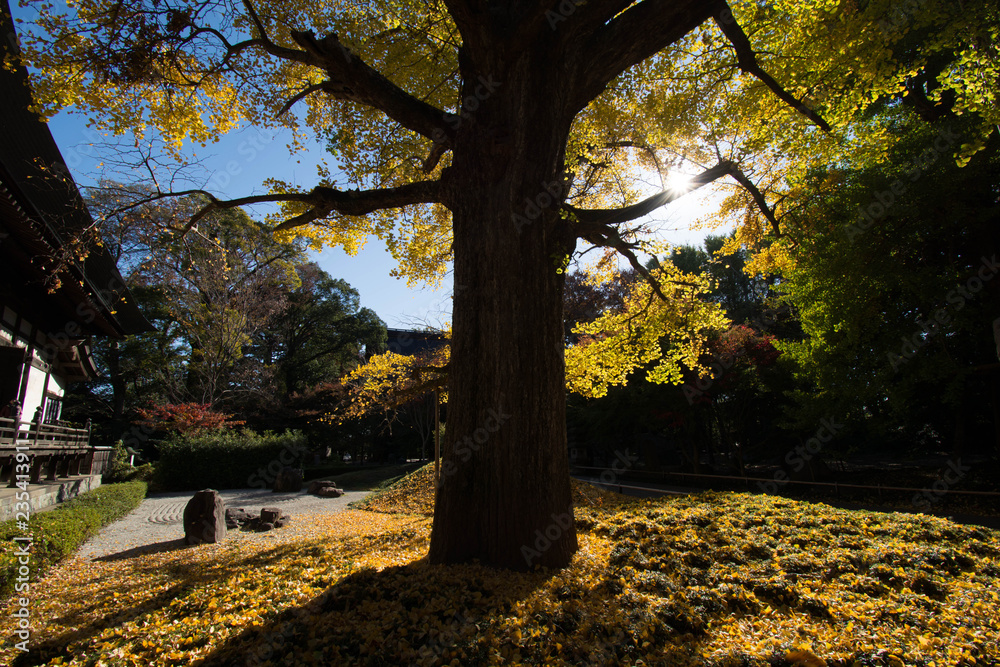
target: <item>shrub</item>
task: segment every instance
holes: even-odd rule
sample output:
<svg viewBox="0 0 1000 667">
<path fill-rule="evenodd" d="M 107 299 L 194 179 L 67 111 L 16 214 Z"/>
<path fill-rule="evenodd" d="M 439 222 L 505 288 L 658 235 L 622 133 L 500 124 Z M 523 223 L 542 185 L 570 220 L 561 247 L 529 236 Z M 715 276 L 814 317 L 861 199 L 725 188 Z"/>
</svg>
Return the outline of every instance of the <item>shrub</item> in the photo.
<svg viewBox="0 0 1000 667">
<path fill-rule="evenodd" d="M 147 485 L 142 480 L 99 487 L 61 504 L 54 509 L 33 515 L 29 521 L 32 539 L 29 564 L 30 580 L 35 581 L 38 575 L 73 552 L 102 527 L 123 517 L 137 507 L 145 497 Z M 21 544 L 13 541 L 15 537 L 23 536 L 24 532 L 18 527 L 16 519 L 0 522 L 0 599 L 6 598 L 13 592 L 20 564 L 15 553 Z"/>
<path fill-rule="evenodd" d="M 107 467 L 102 474 L 102 483 L 106 484 L 125 481 L 129 479 L 129 477 L 135 468 L 130 462 L 130 457 L 126 449 L 122 440 L 117 440 L 113 446 L 109 461 Z"/>
<path fill-rule="evenodd" d="M 269 432 L 259 434 L 249 430 L 235 431 L 216 431 L 197 434 L 173 435 L 160 444 L 160 458 L 157 464 L 154 479 L 158 486 L 171 490 L 195 490 L 207 488 L 221 489 L 255 487 L 264 489 L 269 487 L 283 466 L 299 466 L 303 455 L 307 449 L 307 438 L 299 431 L 290 431 L 280 434 Z"/>
<path fill-rule="evenodd" d="M 133 469 L 126 478 L 126 481 L 137 481 L 150 482 L 153 478 L 155 474 L 155 467 L 153 463 L 147 463 Z"/>
</svg>

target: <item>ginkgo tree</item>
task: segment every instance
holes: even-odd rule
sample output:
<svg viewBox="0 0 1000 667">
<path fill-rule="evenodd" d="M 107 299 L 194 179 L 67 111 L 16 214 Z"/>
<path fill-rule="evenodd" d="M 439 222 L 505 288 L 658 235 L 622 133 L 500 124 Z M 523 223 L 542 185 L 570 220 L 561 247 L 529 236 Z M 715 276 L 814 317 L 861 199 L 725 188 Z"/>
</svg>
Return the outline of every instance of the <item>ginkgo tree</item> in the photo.
<svg viewBox="0 0 1000 667">
<path fill-rule="evenodd" d="M 68 11 L 44 1 L 24 41 L 25 58 L 37 71 L 35 93 L 47 113 L 70 105 L 112 132 L 156 136 L 178 152 L 185 140 L 208 142 L 237 126 L 288 127 L 295 133 L 290 150 L 304 150 L 308 137 L 326 139 L 337 164 L 320 170 L 315 187 L 303 190 L 273 179 L 268 193 L 211 201 L 180 228 L 187 231 L 212 210 L 274 201 L 284 208 L 275 230 L 355 251 L 368 235 L 379 236 L 399 262 L 398 273 L 412 281 L 439 281 L 451 265 L 454 283 L 447 436 L 443 456 L 456 467 L 438 491 L 430 556 L 432 563 L 471 561 L 524 570 L 523 547 L 555 534 L 532 564 L 562 567 L 577 549 L 571 514 L 565 427 L 565 374 L 562 298 L 564 268 L 581 240 L 625 257 L 666 303 L 672 298 L 671 275 L 651 276 L 637 254 L 662 249 L 643 234 L 642 217 L 683 194 L 671 189 L 642 199 L 636 172 L 694 168 L 691 187 L 722 179 L 739 186 L 731 211 L 746 203 L 741 243 L 778 229 L 784 173 L 799 153 L 818 155 L 854 135 L 842 128 L 873 98 L 906 94 L 932 109 L 941 104 L 982 116 L 981 131 L 961 149 L 973 153 L 998 119 L 987 98 L 996 85 L 995 61 L 983 57 L 997 42 L 988 2 L 963 2 L 961 22 L 972 21 L 975 30 L 962 32 L 948 3 L 927 0 L 896 22 L 889 0 L 777 0 L 773 2 L 682 0 L 365 0 L 324 2 L 236 0 L 76 0 Z M 910 47 L 918 55 L 899 59 L 892 46 L 905 43 L 911 29 L 932 29 L 936 22 L 949 25 Z M 489 435 L 470 456 L 457 456 L 455 444 L 480 431 Z M 953 55 L 943 65 L 920 63 L 922 52 Z"/>
</svg>

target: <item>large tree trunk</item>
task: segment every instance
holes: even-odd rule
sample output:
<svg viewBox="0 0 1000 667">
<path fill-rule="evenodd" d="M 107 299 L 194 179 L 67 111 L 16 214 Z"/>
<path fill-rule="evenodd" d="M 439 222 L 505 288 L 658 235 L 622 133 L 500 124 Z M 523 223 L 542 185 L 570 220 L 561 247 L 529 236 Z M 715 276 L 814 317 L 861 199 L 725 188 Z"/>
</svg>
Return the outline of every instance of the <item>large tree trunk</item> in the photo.
<svg viewBox="0 0 1000 667">
<path fill-rule="evenodd" d="M 454 294 L 447 426 L 429 559 L 437 564 L 478 560 L 487 565 L 519 570 L 566 565 L 578 547 L 572 518 L 566 437 L 562 305 L 563 282 L 562 262 L 576 242 L 557 212 L 566 190 L 560 179 L 571 114 L 559 112 L 558 83 L 537 81 L 526 57 L 506 71 L 481 75 L 500 82 L 501 93 L 484 100 L 465 122 L 475 123 L 460 134 L 454 150 L 454 161 L 445 177 L 454 224 Z M 474 94 L 478 76 L 466 76 L 466 95 Z"/>
<path fill-rule="evenodd" d="M 124 419 L 126 392 L 126 383 L 121 371 L 121 351 L 117 342 L 114 342 L 109 345 L 107 358 L 108 372 L 109 379 L 112 389 L 112 421 L 121 423 Z"/>
</svg>

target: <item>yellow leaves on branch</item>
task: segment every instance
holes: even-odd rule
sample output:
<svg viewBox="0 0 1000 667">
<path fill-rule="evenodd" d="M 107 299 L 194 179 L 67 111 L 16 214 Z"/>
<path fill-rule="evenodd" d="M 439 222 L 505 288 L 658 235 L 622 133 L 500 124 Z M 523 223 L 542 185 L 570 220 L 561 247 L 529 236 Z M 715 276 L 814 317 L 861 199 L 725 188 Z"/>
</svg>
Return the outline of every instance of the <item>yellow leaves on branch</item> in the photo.
<svg viewBox="0 0 1000 667">
<path fill-rule="evenodd" d="M 565 351 L 568 390 L 590 397 L 604 396 L 611 385 L 624 385 L 632 372 L 652 364 L 645 377 L 650 381 L 660 383 L 680 383 L 683 369 L 707 371 L 702 362 L 708 336 L 712 331 L 724 329 L 727 323 L 724 312 L 718 304 L 706 300 L 703 295 L 710 287 L 708 278 L 684 274 L 671 264 L 665 263 L 650 274 L 659 283 L 667 300 L 658 297 L 648 282 L 638 281 L 627 298 L 625 308 L 620 312 L 606 312 L 593 322 L 578 326 L 573 332 L 582 335 L 580 341 Z"/>
<path fill-rule="evenodd" d="M 414 355 L 403 355 L 390 351 L 372 357 L 345 377 L 344 384 L 348 386 L 348 393 L 340 411 L 331 417 L 341 422 L 379 411 L 390 411 L 422 397 L 432 390 L 441 391 L 441 401 L 447 401 L 446 385 L 446 370 L 450 355 L 450 345 L 444 344 L 433 351 Z"/>
</svg>

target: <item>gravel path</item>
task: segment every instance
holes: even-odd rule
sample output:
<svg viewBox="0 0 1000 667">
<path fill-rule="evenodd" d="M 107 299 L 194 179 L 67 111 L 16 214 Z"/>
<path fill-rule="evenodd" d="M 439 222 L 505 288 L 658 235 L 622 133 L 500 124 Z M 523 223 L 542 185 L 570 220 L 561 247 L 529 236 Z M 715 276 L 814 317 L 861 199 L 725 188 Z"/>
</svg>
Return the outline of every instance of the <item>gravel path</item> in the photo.
<svg viewBox="0 0 1000 667">
<path fill-rule="evenodd" d="M 128 557 L 134 555 L 174 549 L 184 545 L 182 519 L 184 507 L 192 496 L 192 492 L 156 494 L 149 496 L 129 515 L 101 529 L 99 533 L 82 545 L 75 555 L 87 559 Z M 363 498 L 368 492 L 347 492 L 339 498 L 323 498 L 308 494 L 304 491 L 293 493 L 275 493 L 268 490 L 243 489 L 219 491 L 227 507 L 232 507 L 257 512 L 263 507 L 277 507 L 292 517 L 288 527 L 259 534 L 265 536 L 290 535 L 297 524 L 305 524 L 307 515 L 328 514 L 340 512 L 347 508 L 348 503 Z"/>
</svg>

